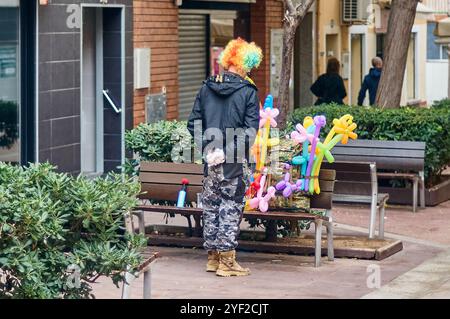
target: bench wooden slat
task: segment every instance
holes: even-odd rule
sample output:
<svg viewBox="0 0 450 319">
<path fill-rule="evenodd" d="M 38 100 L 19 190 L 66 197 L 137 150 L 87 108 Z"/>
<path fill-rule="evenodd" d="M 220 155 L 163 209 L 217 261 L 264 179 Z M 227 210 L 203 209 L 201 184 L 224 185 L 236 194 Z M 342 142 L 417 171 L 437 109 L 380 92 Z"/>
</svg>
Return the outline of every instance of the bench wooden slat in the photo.
<svg viewBox="0 0 450 319">
<path fill-rule="evenodd" d="M 322 193 L 323 192 L 332 192 L 334 189 L 334 185 L 335 181 L 333 180 L 324 180 L 320 178 L 319 181 L 319 185 Z"/>
<path fill-rule="evenodd" d="M 138 272 L 141 273 L 145 272 L 147 270 L 146 268 L 150 266 L 150 264 L 158 258 L 160 257 L 160 253 L 158 252 L 150 251 L 149 249 L 145 249 L 141 252 L 141 256 L 142 256 L 144 260 L 143 261 L 139 266 L 138 268 Z"/>
<path fill-rule="evenodd" d="M 176 163 L 156 162 L 141 162 L 140 167 L 140 172 L 165 172 L 169 173 L 190 174 L 194 174 L 203 175 L 203 165 L 197 164 L 180 164 Z"/>
<path fill-rule="evenodd" d="M 417 158 L 422 159 L 426 156 L 424 150 L 397 149 L 389 148 L 357 148 L 340 145 L 341 146 L 336 146 L 333 150 L 333 155 L 361 155 L 379 157 L 385 157 L 392 158 L 390 157 L 411 158 Z"/>
<path fill-rule="evenodd" d="M 176 201 L 178 197 L 178 193 L 181 188 L 180 184 L 175 185 L 167 184 L 166 185 L 149 183 L 141 183 L 141 191 L 146 193 L 139 195 L 139 198 L 144 199 L 148 199 L 168 201 Z M 202 193 L 202 186 L 197 186 L 191 185 L 187 187 L 186 198 L 186 202 L 197 202 L 197 193 Z"/>
<path fill-rule="evenodd" d="M 363 182 L 367 182 L 371 180 L 371 175 L 368 173 L 353 172 L 341 171 L 337 171 L 336 182 L 348 181 Z"/>
<path fill-rule="evenodd" d="M 399 173 L 386 173 L 382 172 L 384 173 L 377 173 L 377 177 L 382 178 L 389 178 L 393 177 L 400 178 L 410 178 L 408 179 L 418 178 L 418 176 L 417 174 Z"/>
<path fill-rule="evenodd" d="M 370 174 L 370 164 L 375 163 L 374 161 L 358 162 L 354 162 L 336 161 L 333 163 L 329 163 L 325 160 L 322 165 L 322 168 L 327 169 L 332 169 L 336 171 L 336 178 L 341 171 L 346 172 L 361 173 L 365 173 Z"/>
<path fill-rule="evenodd" d="M 332 192 L 322 192 L 322 190 L 320 194 L 311 196 L 310 201 L 310 207 L 312 208 L 319 209 L 323 209 L 330 210 L 332 207 Z"/>
<path fill-rule="evenodd" d="M 371 196 L 372 194 L 372 184 L 369 182 L 359 182 L 348 180 L 346 181 L 337 181 L 336 184 L 334 192 L 336 194 L 357 194 L 366 196 Z"/>
<path fill-rule="evenodd" d="M 353 147 L 361 147 L 380 148 L 384 148 L 388 147 L 398 149 L 417 149 L 421 150 L 426 148 L 426 142 L 406 141 L 395 141 L 373 140 L 363 140 L 359 139 L 357 140 L 349 140 L 347 145 Z M 338 145 L 335 147 L 339 147 L 342 145 Z"/>
<path fill-rule="evenodd" d="M 335 181 L 336 175 L 336 174 L 335 170 L 331 169 L 321 169 L 319 173 L 319 181 Z"/>
<path fill-rule="evenodd" d="M 258 218 L 268 220 L 286 220 L 293 221 L 302 220 L 313 221 L 319 219 L 329 221 L 328 217 L 316 215 L 310 213 L 296 212 L 287 212 L 269 211 L 265 213 L 262 213 L 258 211 L 245 211 L 243 215 L 244 218 Z"/>
<path fill-rule="evenodd" d="M 201 186 L 203 182 L 203 175 L 181 174 L 168 173 L 164 173 L 160 172 L 159 173 L 153 172 L 141 172 L 139 175 L 139 179 L 141 183 L 165 184 L 172 184 L 181 186 L 181 179 L 186 178 L 190 181 L 188 186 Z"/>
<path fill-rule="evenodd" d="M 296 212 L 270 211 L 263 213 L 259 211 L 245 211 L 243 214 L 243 218 L 257 218 L 269 220 L 315 220 L 320 219 L 328 221 L 328 217 L 321 216 L 313 214 L 302 212 Z M 172 213 L 192 215 L 201 216 L 204 211 L 200 208 L 180 208 L 173 206 L 142 205 L 137 207 L 137 210 L 148 211 L 146 212 L 168 213 Z"/>
<path fill-rule="evenodd" d="M 371 204 L 372 196 L 355 195 L 345 194 L 334 194 L 333 197 L 333 201 L 340 202 L 361 203 Z M 377 197 L 377 204 L 379 205 L 385 201 L 389 198 L 389 194 L 385 193 L 379 193 Z"/>
<path fill-rule="evenodd" d="M 404 170 L 413 170 L 422 171 L 424 168 L 424 159 L 416 159 L 412 158 L 407 161 L 403 158 L 392 158 L 370 157 L 371 160 L 375 161 L 378 169 Z M 366 156 L 362 155 L 358 156 L 340 155 L 333 154 L 336 161 L 357 162 L 366 162 L 370 159 Z"/>
</svg>

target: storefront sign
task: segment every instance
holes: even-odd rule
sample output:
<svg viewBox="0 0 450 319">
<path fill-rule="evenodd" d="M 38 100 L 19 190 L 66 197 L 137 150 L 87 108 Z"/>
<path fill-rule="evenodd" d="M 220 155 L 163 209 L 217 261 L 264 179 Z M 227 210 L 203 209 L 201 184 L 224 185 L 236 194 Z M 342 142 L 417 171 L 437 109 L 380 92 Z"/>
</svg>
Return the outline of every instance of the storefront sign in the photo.
<svg viewBox="0 0 450 319">
<path fill-rule="evenodd" d="M 270 93 L 275 97 L 277 97 L 279 88 L 281 70 L 282 62 L 283 34 L 283 29 L 271 29 L 270 62 Z"/>
</svg>

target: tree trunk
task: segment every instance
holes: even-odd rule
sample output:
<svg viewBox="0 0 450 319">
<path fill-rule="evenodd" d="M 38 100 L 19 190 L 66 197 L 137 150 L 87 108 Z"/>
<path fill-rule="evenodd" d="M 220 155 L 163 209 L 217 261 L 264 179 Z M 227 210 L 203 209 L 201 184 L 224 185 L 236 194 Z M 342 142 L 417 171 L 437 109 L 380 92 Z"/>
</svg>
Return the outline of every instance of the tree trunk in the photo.
<svg viewBox="0 0 450 319">
<path fill-rule="evenodd" d="M 278 98 L 278 103 L 280 110 L 280 115 L 278 119 L 278 124 L 279 122 L 281 128 L 284 128 L 287 121 L 287 117 L 289 110 L 289 103 L 290 93 L 289 87 L 292 69 L 292 63 L 296 29 L 298 25 L 297 24 L 293 25 L 288 25 L 284 27 L 283 40 L 282 67 L 280 76 L 280 80 Z"/>
<path fill-rule="evenodd" d="M 280 128 L 284 128 L 286 125 L 289 109 L 289 84 L 291 76 L 293 52 L 295 40 L 295 35 L 298 27 L 315 0 L 283 0 L 285 10 L 285 14 L 283 22 L 283 27 L 284 31 L 283 35 L 282 62 L 278 95 L 278 107 L 280 110 L 280 115 L 277 122 L 278 122 Z M 295 5 L 294 6 L 294 2 L 299 4 Z"/>
<path fill-rule="evenodd" d="M 419 0 L 393 0 L 390 15 L 386 40 L 386 47 L 384 53 L 384 61 L 383 70 L 378 89 L 376 103 L 379 107 L 395 108 L 400 106 L 403 84 L 412 29 L 416 14 L 416 10 Z"/>
</svg>

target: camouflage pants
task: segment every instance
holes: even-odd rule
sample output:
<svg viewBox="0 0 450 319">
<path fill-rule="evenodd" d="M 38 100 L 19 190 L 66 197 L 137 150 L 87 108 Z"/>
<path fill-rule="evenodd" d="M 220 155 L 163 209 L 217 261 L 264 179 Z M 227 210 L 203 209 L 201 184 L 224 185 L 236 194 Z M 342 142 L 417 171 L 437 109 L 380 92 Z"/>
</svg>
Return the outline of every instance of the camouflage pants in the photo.
<svg viewBox="0 0 450 319">
<path fill-rule="evenodd" d="M 238 246 L 237 239 L 239 233 L 239 228 L 242 216 L 244 205 L 245 185 L 242 176 L 230 179 L 224 179 L 222 164 L 208 169 L 208 176 L 204 178 L 202 198 L 203 212 L 203 226 L 204 248 L 208 250 L 228 251 L 233 250 Z"/>
</svg>

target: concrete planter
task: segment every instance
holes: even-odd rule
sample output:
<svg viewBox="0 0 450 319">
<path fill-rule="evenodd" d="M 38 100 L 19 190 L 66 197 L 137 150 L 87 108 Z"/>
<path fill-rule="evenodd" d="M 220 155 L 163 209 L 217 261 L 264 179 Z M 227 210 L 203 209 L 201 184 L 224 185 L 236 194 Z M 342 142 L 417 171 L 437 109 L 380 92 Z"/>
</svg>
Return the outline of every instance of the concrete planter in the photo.
<svg viewBox="0 0 450 319">
<path fill-rule="evenodd" d="M 427 188 L 425 192 L 426 206 L 435 206 L 448 200 L 450 200 L 450 176 L 445 176 L 448 178 L 439 184 L 432 187 L 428 189 Z M 393 204 L 412 205 L 412 190 L 408 188 L 402 188 L 380 187 L 379 190 L 380 193 L 389 193 L 390 197 L 388 203 Z"/>
</svg>

